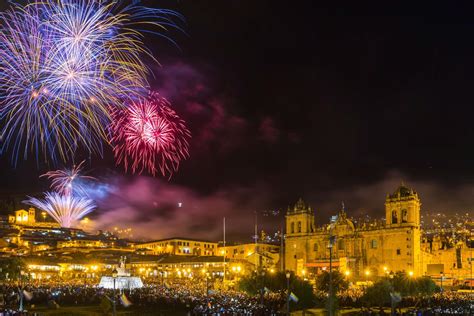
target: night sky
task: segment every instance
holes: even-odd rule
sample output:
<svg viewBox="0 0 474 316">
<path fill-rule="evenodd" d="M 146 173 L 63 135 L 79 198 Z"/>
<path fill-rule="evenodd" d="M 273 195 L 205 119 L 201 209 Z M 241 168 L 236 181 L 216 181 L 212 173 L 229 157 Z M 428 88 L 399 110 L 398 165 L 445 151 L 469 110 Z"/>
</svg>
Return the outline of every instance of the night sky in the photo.
<svg viewBox="0 0 474 316">
<path fill-rule="evenodd" d="M 222 216 L 227 216 L 231 224 L 230 234 L 243 239 L 250 237 L 254 211 L 284 210 L 301 196 L 315 208 L 317 221 L 325 222 L 328 215 L 338 211 L 343 199 L 350 214 L 356 216 L 366 212 L 382 218 L 385 194 L 394 190 L 401 181 L 419 191 L 426 210 L 469 211 L 474 203 L 473 126 L 474 23 L 472 17 L 473 8 L 446 2 L 442 5 L 417 3 L 393 6 L 386 2 L 373 2 L 365 6 L 353 1 L 332 6 L 319 6 L 316 1 L 254 1 L 221 0 L 207 1 L 183 0 L 178 1 L 144 1 L 149 4 L 177 10 L 186 17 L 185 34 L 173 30 L 169 34 L 178 44 L 179 48 L 162 38 L 150 37 L 146 41 L 162 65 L 153 67 L 152 86 L 172 102 L 176 110 L 187 122 L 193 134 L 190 157 L 171 180 L 125 176 L 122 168 L 115 168 L 111 152 L 107 150 L 104 158 L 77 156 L 77 161 L 87 158 L 91 174 L 116 184 L 121 193 L 145 187 L 150 191 L 138 201 L 104 201 L 95 215 L 102 224 L 105 217 L 129 221 L 142 236 L 165 237 L 171 235 L 181 235 L 216 238 Z M 46 190 L 49 182 L 36 179 L 49 168 L 32 160 L 21 161 L 14 170 L 6 152 L 0 159 L 2 196 L 31 194 Z M 143 223 L 177 227 L 174 231 L 156 230 L 156 226 L 139 226 Z M 191 201 L 177 210 L 173 206 L 181 199 Z M 270 231 L 278 220 L 266 219 Z M 202 219 L 190 224 L 190 215 Z"/>
</svg>

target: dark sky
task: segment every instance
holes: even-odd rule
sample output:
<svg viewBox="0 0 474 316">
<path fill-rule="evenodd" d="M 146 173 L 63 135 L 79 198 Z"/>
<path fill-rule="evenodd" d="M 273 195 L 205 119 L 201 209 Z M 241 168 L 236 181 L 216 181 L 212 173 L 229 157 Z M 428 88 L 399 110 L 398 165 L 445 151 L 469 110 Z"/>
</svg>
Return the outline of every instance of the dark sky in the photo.
<svg viewBox="0 0 474 316">
<path fill-rule="evenodd" d="M 153 87 L 171 100 L 176 110 L 188 123 L 193 134 L 190 157 L 167 185 L 188 189 L 198 197 L 209 197 L 223 191 L 231 195 L 235 205 L 252 205 L 241 211 L 249 214 L 258 208 L 284 208 L 301 196 L 314 204 L 332 204 L 335 211 L 343 199 L 379 206 L 378 216 L 383 208 L 384 192 L 394 191 L 394 184 L 403 180 L 409 183 L 436 187 L 435 192 L 469 192 L 474 179 L 473 121 L 474 25 L 471 7 L 446 2 L 442 5 L 411 2 L 394 5 L 386 1 L 372 2 L 363 5 L 358 1 L 339 2 L 333 6 L 317 1 L 216 0 L 210 1 L 183 0 L 179 1 L 148 1 L 144 3 L 177 10 L 186 17 L 185 34 L 174 32 L 169 33 L 178 43 L 179 49 L 163 39 L 148 37 L 147 41 L 162 67 L 154 67 Z M 21 162 L 15 170 L 10 167 L 8 153 L 0 159 L 1 174 L 0 190 L 20 194 L 46 190 L 47 182 L 37 180 L 37 176 L 48 169 L 31 161 Z M 122 169 L 114 168 L 111 153 L 107 151 L 104 159 L 92 156 L 87 167 L 97 174 L 124 174 Z M 465 196 L 461 204 L 449 204 L 453 210 L 470 207 L 473 201 Z M 424 201 L 434 209 L 439 197 L 424 196 Z M 358 200 L 353 192 L 366 190 L 364 199 Z M 246 195 L 236 197 L 231 192 L 248 189 Z M 380 184 L 387 184 L 380 190 L 367 190 Z M 364 209 L 365 205 L 348 205 L 354 209 Z M 131 184 L 138 179 L 127 177 Z M 219 210 L 212 210 L 218 219 Z M 448 194 L 442 199 L 451 200 Z"/>
</svg>

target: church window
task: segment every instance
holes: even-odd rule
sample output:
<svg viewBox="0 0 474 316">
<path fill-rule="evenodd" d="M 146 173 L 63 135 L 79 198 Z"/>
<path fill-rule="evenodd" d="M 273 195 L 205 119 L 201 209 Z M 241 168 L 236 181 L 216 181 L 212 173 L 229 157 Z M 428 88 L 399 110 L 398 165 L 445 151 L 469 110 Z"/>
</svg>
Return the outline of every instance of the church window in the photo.
<svg viewBox="0 0 474 316">
<path fill-rule="evenodd" d="M 317 252 L 318 250 L 318 245 L 316 242 L 314 245 L 314 251 Z"/>
<path fill-rule="evenodd" d="M 372 249 L 376 249 L 377 247 L 377 240 L 373 239 L 372 241 L 371 239 L 371 247 Z"/>
<path fill-rule="evenodd" d="M 408 221 L 408 212 L 405 208 L 403 211 L 402 209 L 402 223 L 407 223 Z"/>
<path fill-rule="evenodd" d="M 291 222 L 291 233 L 294 233 L 295 231 L 294 222 Z"/>
<path fill-rule="evenodd" d="M 344 241 L 343 239 L 339 239 L 338 242 L 338 249 L 340 250 L 344 250 Z"/>
<path fill-rule="evenodd" d="M 298 221 L 298 233 L 301 233 L 302 229 L 301 221 Z"/>
<path fill-rule="evenodd" d="M 401 255 L 401 250 L 399 249 L 397 249 L 397 255 Z"/>
<path fill-rule="evenodd" d="M 394 224 L 398 223 L 398 217 L 397 212 L 398 211 L 394 210 L 392 212 L 392 224 Z"/>
</svg>

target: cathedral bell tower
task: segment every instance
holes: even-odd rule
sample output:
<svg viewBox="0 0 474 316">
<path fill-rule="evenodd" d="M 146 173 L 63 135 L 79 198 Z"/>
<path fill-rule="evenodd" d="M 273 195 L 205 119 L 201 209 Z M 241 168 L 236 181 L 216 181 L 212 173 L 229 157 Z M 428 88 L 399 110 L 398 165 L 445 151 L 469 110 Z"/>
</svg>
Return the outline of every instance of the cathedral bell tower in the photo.
<svg viewBox="0 0 474 316">
<path fill-rule="evenodd" d="M 411 226 L 420 227 L 420 213 L 421 203 L 417 193 L 414 190 L 407 187 L 402 183 L 393 194 L 387 194 L 385 205 L 386 215 L 386 225 L 390 227 L 396 227 Z"/>
<path fill-rule="evenodd" d="M 311 207 L 305 205 L 304 201 L 300 198 L 293 208 L 289 208 L 287 212 L 286 219 L 286 236 L 299 236 L 308 234 L 314 232 L 314 215 Z"/>
</svg>

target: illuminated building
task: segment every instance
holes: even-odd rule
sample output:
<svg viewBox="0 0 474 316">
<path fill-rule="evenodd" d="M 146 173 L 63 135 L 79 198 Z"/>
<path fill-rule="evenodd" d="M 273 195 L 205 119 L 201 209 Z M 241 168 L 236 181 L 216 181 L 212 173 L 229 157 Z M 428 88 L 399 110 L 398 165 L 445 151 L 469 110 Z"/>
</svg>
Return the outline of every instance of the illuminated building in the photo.
<svg viewBox="0 0 474 316">
<path fill-rule="evenodd" d="M 57 248 L 105 248 L 110 246 L 110 243 L 98 238 L 93 238 L 87 237 L 89 238 L 80 238 L 82 239 L 76 238 L 71 240 L 59 241 L 57 243 Z"/>
<path fill-rule="evenodd" d="M 153 254 L 168 254 L 190 256 L 213 256 L 217 255 L 217 249 L 218 243 L 209 241 L 200 240 L 185 238 L 168 238 L 170 239 L 165 239 L 153 241 L 148 242 L 137 245 L 137 248 L 147 249 Z"/>
<path fill-rule="evenodd" d="M 244 260 L 250 263 L 255 267 L 270 268 L 278 268 L 280 257 L 280 246 L 271 244 L 263 243 L 247 243 L 245 244 L 241 244 L 223 247 L 219 247 L 217 252 L 219 256 L 223 256 L 225 253 L 226 259 L 239 260 Z"/>
<path fill-rule="evenodd" d="M 467 265 L 470 250 L 462 243 L 457 245 L 450 249 L 428 251 L 426 246 L 422 246 L 422 238 L 423 232 L 420 226 L 420 214 L 421 204 L 418 194 L 402 184 L 393 194 L 388 194 L 385 201 L 385 222 L 379 223 L 357 225 L 348 218 L 343 208 L 331 224 L 318 227 L 315 224 L 313 211 L 300 199 L 293 208 L 288 210 L 286 217 L 286 230 L 285 259 L 286 269 L 296 271 L 297 275 L 302 275 L 304 270 L 314 274 L 328 269 L 330 253 L 328 246 L 330 234 L 336 237 L 332 249 L 333 267 L 342 271 L 350 271 L 351 276 L 364 278 L 364 271 L 369 271 L 369 275 L 381 276 L 389 272 L 404 271 L 409 275 L 418 276 L 429 274 L 435 269 L 442 271 L 451 271 L 452 267 Z M 467 270 L 459 274 L 458 278 L 467 277 Z M 459 254 L 464 253 L 464 257 Z"/>
<path fill-rule="evenodd" d="M 46 216 L 43 214 L 41 214 L 41 219 L 43 220 L 39 220 L 35 217 L 37 217 L 36 210 L 33 208 L 29 208 L 28 211 L 22 209 L 15 211 L 15 215 L 10 215 L 8 218 L 8 223 L 11 225 L 25 226 L 38 227 L 58 227 L 60 226 L 57 222 L 46 221 Z"/>
</svg>

